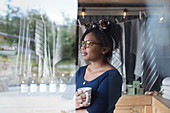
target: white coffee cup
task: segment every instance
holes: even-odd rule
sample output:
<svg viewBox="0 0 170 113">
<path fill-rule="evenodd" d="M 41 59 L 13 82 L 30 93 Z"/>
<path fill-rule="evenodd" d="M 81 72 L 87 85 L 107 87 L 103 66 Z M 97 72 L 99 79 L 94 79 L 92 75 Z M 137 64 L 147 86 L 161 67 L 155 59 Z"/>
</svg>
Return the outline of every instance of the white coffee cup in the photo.
<svg viewBox="0 0 170 113">
<path fill-rule="evenodd" d="M 86 104 L 91 102 L 91 96 L 92 88 L 90 87 L 81 87 L 83 88 L 78 88 L 78 91 L 85 91 L 85 93 L 84 93 L 86 96 L 86 101 L 83 102 L 83 104 Z M 83 94 L 82 93 L 82 95 L 83 95 Z"/>
</svg>

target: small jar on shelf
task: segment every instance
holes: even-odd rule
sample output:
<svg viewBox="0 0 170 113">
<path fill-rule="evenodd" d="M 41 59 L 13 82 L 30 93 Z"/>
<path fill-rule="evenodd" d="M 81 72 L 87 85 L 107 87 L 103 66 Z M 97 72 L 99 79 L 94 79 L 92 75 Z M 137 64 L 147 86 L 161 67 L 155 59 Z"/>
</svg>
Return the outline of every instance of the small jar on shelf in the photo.
<svg viewBox="0 0 170 113">
<path fill-rule="evenodd" d="M 38 91 L 38 84 L 37 75 L 35 74 L 33 74 L 31 79 L 30 88 L 30 93 L 37 93 Z"/>
<path fill-rule="evenodd" d="M 21 93 L 28 93 L 29 90 L 28 85 L 28 78 L 26 74 L 23 74 L 23 76 L 21 80 L 21 91 L 20 89 Z"/>
</svg>

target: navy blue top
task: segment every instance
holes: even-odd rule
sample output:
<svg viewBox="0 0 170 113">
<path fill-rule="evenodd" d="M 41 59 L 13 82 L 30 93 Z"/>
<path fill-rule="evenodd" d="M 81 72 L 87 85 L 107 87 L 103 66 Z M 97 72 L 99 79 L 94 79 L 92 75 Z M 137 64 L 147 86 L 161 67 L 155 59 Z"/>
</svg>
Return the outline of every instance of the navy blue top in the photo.
<svg viewBox="0 0 170 113">
<path fill-rule="evenodd" d="M 76 73 L 76 92 L 78 88 L 85 87 L 92 87 L 92 92 L 91 105 L 87 107 L 87 111 L 90 113 L 113 113 L 114 108 L 115 110 L 115 105 L 121 95 L 122 82 L 122 78 L 118 71 L 116 69 L 112 69 L 105 72 L 98 77 L 91 81 L 88 81 L 84 80 L 84 77 L 87 66 L 82 66 L 84 67 L 80 67 L 78 71 Z M 86 82 L 86 84 L 83 84 L 83 82 Z"/>
</svg>

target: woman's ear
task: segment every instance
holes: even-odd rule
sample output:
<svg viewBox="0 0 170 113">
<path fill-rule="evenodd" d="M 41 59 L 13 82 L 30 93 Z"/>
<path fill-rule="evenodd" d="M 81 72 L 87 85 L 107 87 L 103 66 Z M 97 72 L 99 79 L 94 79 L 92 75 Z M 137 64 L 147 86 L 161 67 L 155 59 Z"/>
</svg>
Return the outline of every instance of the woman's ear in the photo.
<svg viewBox="0 0 170 113">
<path fill-rule="evenodd" d="M 107 47 L 103 47 L 102 50 L 102 54 L 106 54 L 109 50 L 109 48 Z"/>
</svg>

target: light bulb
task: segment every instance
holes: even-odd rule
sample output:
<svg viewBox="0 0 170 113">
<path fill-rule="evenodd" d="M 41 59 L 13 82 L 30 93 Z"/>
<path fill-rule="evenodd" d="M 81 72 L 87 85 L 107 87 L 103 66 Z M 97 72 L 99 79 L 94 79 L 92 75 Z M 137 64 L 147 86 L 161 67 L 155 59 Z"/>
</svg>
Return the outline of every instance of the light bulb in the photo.
<svg viewBox="0 0 170 113">
<path fill-rule="evenodd" d="M 124 20 L 127 14 L 127 10 L 125 9 L 124 8 L 123 15 Z"/>
<path fill-rule="evenodd" d="M 85 9 L 83 7 L 82 12 L 81 14 L 83 18 L 84 20 L 85 13 Z"/>
</svg>

